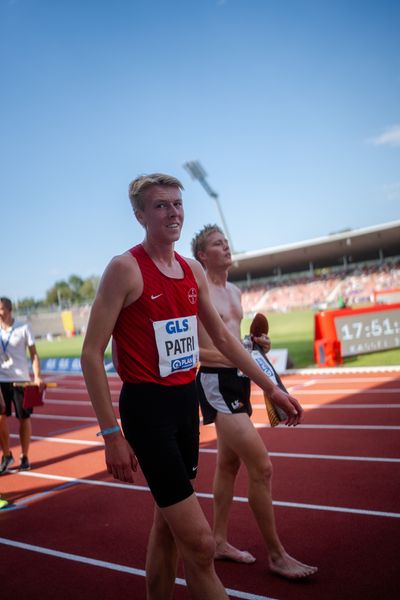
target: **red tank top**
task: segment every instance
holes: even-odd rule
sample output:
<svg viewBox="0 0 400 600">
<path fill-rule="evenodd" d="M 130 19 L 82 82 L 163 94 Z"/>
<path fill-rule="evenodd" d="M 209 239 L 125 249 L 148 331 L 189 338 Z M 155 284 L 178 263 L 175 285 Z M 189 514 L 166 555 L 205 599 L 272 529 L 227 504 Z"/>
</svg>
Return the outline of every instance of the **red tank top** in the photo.
<svg viewBox="0 0 400 600">
<path fill-rule="evenodd" d="M 113 331 L 118 363 L 118 373 L 123 382 L 139 383 L 150 382 L 168 386 L 185 384 L 194 380 L 198 359 L 197 318 L 198 306 L 198 285 L 193 273 L 187 262 L 175 251 L 175 257 L 183 269 L 184 275 L 179 279 L 171 278 L 163 274 L 153 262 L 140 243 L 129 251 L 137 261 L 143 278 L 143 292 L 139 299 L 121 310 Z"/>
</svg>

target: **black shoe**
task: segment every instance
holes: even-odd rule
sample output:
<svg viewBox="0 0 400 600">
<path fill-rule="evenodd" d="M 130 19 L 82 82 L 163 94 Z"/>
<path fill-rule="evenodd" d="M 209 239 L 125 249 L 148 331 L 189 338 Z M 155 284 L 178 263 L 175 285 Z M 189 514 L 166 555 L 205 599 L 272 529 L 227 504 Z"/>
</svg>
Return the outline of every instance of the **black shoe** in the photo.
<svg viewBox="0 0 400 600">
<path fill-rule="evenodd" d="M 13 463 L 14 465 L 14 459 L 12 454 L 11 452 L 7 455 L 3 455 L 3 458 L 0 465 L 0 474 L 2 474 L 6 472 Z"/>
<path fill-rule="evenodd" d="M 21 455 L 20 461 L 19 470 L 30 470 L 31 468 L 28 458 L 26 455 Z"/>
</svg>

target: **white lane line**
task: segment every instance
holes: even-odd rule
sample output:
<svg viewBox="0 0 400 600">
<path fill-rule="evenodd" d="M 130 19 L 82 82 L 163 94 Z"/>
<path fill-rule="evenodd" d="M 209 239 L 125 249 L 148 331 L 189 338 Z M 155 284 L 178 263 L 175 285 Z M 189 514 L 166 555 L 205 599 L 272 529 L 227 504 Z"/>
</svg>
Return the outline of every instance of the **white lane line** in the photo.
<svg viewBox="0 0 400 600">
<path fill-rule="evenodd" d="M 400 397 L 400 388 L 381 388 L 369 389 L 371 388 L 355 390 L 354 388 L 343 389 L 341 388 L 315 390 L 305 389 L 304 387 L 300 388 L 296 386 L 287 386 L 288 392 L 297 395 L 317 395 L 321 396 L 326 395 L 338 395 L 340 396 L 344 394 L 351 395 L 370 395 L 393 394 L 398 394 Z M 264 391 L 257 389 L 251 392 L 251 396 L 262 396 Z"/>
<path fill-rule="evenodd" d="M 386 457 L 353 456 L 343 455 L 328 455 L 322 454 L 300 453 L 274 452 L 269 452 L 269 456 L 273 457 L 284 458 L 314 459 L 329 460 L 360 461 L 390 463 L 400 463 L 400 458 Z M 34 435 L 30 438 L 35 441 L 42 441 L 52 443 L 70 444 L 74 445 L 91 446 L 104 447 L 104 443 L 101 441 L 97 441 L 77 439 Z M 217 454 L 217 448 L 200 448 L 200 453 L 204 453 Z M 19 434 L 10 434 L 12 438 L 19 439 Z"/>
<path fill-rule="evenodd" d="M 315 384 L 318 383 L 316 379 L 310 379 L 310 380 L 295 382 L 291 381 L 292 386 L 290 387 L 291 391 L 296 391 L 305 388 L 310 387 Z"/>
<path fill-rule="evenodd" d="M 315 384 L 327 384 L 327 383 L 336 385 L 342 383 L 361 383 L 366 384 L 384 383 L 395 382 L 399 380 L 399 375 L 391 375 L 393 376 L 381 377 L 347 377 L 349 376 L 342 377 L 338 376 L 334 377 L 326 377 L 316 378 L 312 380 Z M 293 383 L 295 384 L 304 381 L 304 377 L 299 378 L 291 376 L 289 378 L 286 374 L 281 374 L 281 378 L 288 384 Z"/>
<path fill-rule="evenodd" d="M 274 500 L 273 505 L 291 508 L 296 508 L 312 510 L 347 513 L 389 518 L 400 518 L 400 513 L 342 507 L 323 505 L 319 505 L 291 502 L 278 501 Z M 123 488 L 132 490 L 150 492 L 149 488 L 145 486 L 137 486 L 133 484 L 109 482 L 89 479 L 82 479 L 70 477 L 44 474 L 37 472 L 23 472 L 17 472 L 11 474 L 27 477 L 33 477 L 53 480 L 58 481 L 66 481 L 88 485 L 108 487 Z M 196 496 L 207 499 L 213 499 L 213 494 L 200 492 L 196 491 Z M 243 503 L 248 503 L 248 497 L 234 496 L 233 501 Z"/>
<path fill-rule="evenodd" d="M 332 374 L 345 376 L 348 374 L 379 373 L 396 373 L 400 372 L 400 365 L 393 365 L 389 366 L 367 367 L 351 367 L 317 368 L 291 369 L 285 370 L 284 375 L 321 375 L 323 376 Z"/>
<path fill-rule="evenodd" d="M 62 386 L 55 388 L 51 388 L 46 392 L 50 395 L 63 393 L 62 394 L 74 395 L 79 394 L 85 394 L 87 397 L 88 395 L 87 389 L 83 386 L 80 390 L 77 385 L 73 388 L 60 387 Z"/>
<path fill-rule="evenodd" d="M 372 462 L 395 463 L 400 463 L 400 458 L 369 457 L 357 456 L 333 455 L 324 455 L 304 453 L 294 453 L 274 452 L 270 452 L 269 455 L 275 457 L 288 458 L 309 459 L 334 460 L 351 461 Z"/>
<path fill-rule="evenodd" d="M 391 403 L 383 404 L 332 404 L 315 404 L 303 403 L 302 405 L 304 409 L 379 409 L 383 408 L 392 409 L 400 409 L 400 404 L 389 404 Z M 260 403 L 252 404 L 253 410 L 254 408 L 261 409 L 265 409 L 265 404 Z"/>
<path fill-rule="evenodd" d="M 129 490 L 149 492 L 151 490 L 146 486 L 140 486 L 138 485 L 119 482 L 106 481 L 89 479 L 83 479 L 59 475 L 54 475 L 32 471 L 27 472 L 21 471 L 10 472 L 12 475 L 16 475 L 56 481 L 60 481 L 71 482 L 75 484 L 82 484 L 94 486 L 116 488 L 131 489 Z"/>
<path fill-rule="evenodd" d="M 339 388 L 319 390 L 313 390 L 299 389 L 296 393 L 304 395 L 324 395 L 337 394 L 341 395 L 345 394 L 354 395 L 370 395 L 393 394 L 397 394 L 400 398 L 400 387 L 398 388 L 380 388 L 370 389 L 372 388 L 355 390 L 352 388 L 347 389 Z"/>
<path fill-rule="evenodd" d="M 400 408 L 400 404 L 391 403 L 383 404 L 333 404 L 307 404 L 309 403 L 303 405 L 308 408 L 312 407 L 315 408 L 363 408 Z M 61 399 L 59 400 L 53 400 L 45 399 L 45 405 L 64 406 L 68 406 L 72 408 L 79 406 L 92 408 L 92 405 L 90 401 L 77 400 L 75 401 Z M 252 403 L 253 408 L 265 408 L 265 404 L 259 403 Z M 112 407 L 118 408 L 119 404 L 118 402 L 112 402 Z M 290 391 L 290 393 L 297 394 L 297 391 Z M 253 395 L 259 395 L 258 393 Z"/>
<path fill-rule="evenodd" d="M 400 458 L 380 457 L 355 456 L 341 455 L 326 455 L 322 454 L 300 453 L 276 452 L 268 452 L 269 456 L 273 457 L 282 458 L 310 459 L 327 460 L 359 461 L 372 462 L 395 463 L 400 463 Z M 201 448 L 199 452 L 204 453 L 217 454 L 217 448 Z"/>
<path fill-rule="evenodd" d="M 25 543 L 1 537 L 0 538 L 0 544 L 17 548 L 24 550 L 72 561 L 125 573 L 136 576 L 145 577 L 146 573 L 143 569 L 139 569 L 116 563 L 95 559 L 81 555 L 64 552 L 40 546 Z M 245 600 L 277 600 L 270 597 L 253 594 L 243 591 L 226 588 L 226 592 L 230 597 L 239 598 Z M 175 584 L 182 586 L 187 586 L 186 581 L 181 578 L 175 578 Z"/>
<path fill-rule="evenodd" d="M 336 425 L 316 424 L 308 425 L 306 424 L 296 425 L 296 429 L 335 429 L 342 430 L 340 429 L 357 430 L 400 430 L 400 426 L 351 425 Z M 35 419 L 70 421 L 77 421 L 97 423 L 97 418 L 95 417 L 72 416 L 58 415 L 49 415 L 36 413 L 31 416 Z M 271 426 L 266 423 L 253 423 L 256 428 L 268 428 Z M 285 430 L 282 426 L 280 430 Z"/>
<path fill-rule="evenodd" d="M 400 513 L 389 512 L 369 510 L 363 509 L 355 509 L 344 507 L 340 507 L 323 505 L 319 505 L 300 503 L 296 503 L 277 501 L 273 501 L 273 505 L 284 507 L 305 509 L 345 513 L 362 515 L 369 516 L 392 518 L 400 518 Z M 239 501 L 248 501 L 246 499 Z"/>
<path fill-rule="evenodd" d="M 72 383 L 69 385 L 67 385 L 60 383 L 57 387 L 53 388 L 49 388 L 48 393 L 58 393 L 63 392 L 70 393 L 68 392 L 77 393 L 88 393 L 86 385 L 77 383 Z M 113 384 L 109 385 L 110 390 L 116 391 L 120 391 L 122 387 L 122 384 L 115 383 L 115 384 L 111 383 Z"/>
<path fill-rule="evenodd" d="M 37 441 L 42 441 L 54 443 L 69 444 L 73 444 L 87 446 L 99 446 L 103 447 L 105 442 L 100 441 L 84 440 L 80 439 L 66 438 L 47 436 L 32 435 L 30 440 Z M 10 434 L 10 437 L 17 439 L 19 439 L 19 434 Z"/>
<path fill-rule="evenodd" d="M 56 415 L 52 415 L 35 413 L 31 415 L 31 418 L 38 419 L 51 420 L 74 421 L 80 421 L 97 423 L 97 418 L 95 417 L 76 416 Z"/>
<path fill-rule="evenodd" d="M 333 425 L 325 424 L 303 424 L 295 426 L 296 431 L 300 429 L 319 429 L 342 430 L 364 430 L 387 431 L 396 431 L 400 430 L 400 426 L 360 425 L 339 425 L 331 424 Z M 266 423 L 254 423 L 255 428 L 270 428 L 270 425 Z M 287 428 L 283 425 L 279 425 L 280 431 L 291 430 L 291 427 Z"/>
<path fill-rule="evenodd" d="M 80 400 L 53 399 L 49 399 L 46 397 L 45 401 L 45 405 L 61 405 L 68 406 L 72 408 L 73 408 L 77 406 L 87 406 L 92 408 L 92 404 L 90 401 Z M 113 407 L 117 407 L 119 406 L 119 402 L 112 402 Z"/>
</svg>

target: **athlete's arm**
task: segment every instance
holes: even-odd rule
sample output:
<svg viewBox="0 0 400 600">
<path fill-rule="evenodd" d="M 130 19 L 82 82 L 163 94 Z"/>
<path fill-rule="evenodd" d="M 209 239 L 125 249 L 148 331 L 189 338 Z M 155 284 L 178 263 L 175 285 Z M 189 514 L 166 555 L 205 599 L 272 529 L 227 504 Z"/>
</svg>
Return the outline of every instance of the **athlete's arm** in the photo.
<svg viewBox="0 0 400 600">
<path fill-rule="evenodd" d="M 262 371 L 242 346 L 241 342 L 234 337 L 226 327 L 212 303 L 210 297 L 206 278 L 203 270 L 200 264 L 195 261 L 190 261 L 191 266 L 199 287 L 199 317 L 207 332 L 218 350 L 266 392 L 272 401 L 282 408 L 288 416 L 286 423 L 288 425 L 296 425 L 301 422 L 303 411 L 298 401 L 293 397 L 279 389 Z"/>
<path fill-rule="evenodd" d="M 200 363 L 205 366 L 222 367 L 233 367 L 232 363 L 217 349 L 208 333 L 206 331 L 201 321 L 198 322 L 198 334 L 200 350 Z"/>
<path fill-rule="evenodd" d="M 32 364 L 32 369 L 34 377 L 34 383 L 42 390 L 46 386 L 42 378 L 41 373 L 40 359 L 35 344 L 31 344 L 33 345 L 28 346 L 28 349 Z"/>
<path fill-rule="evenodd" d="M 101 431 L 115 426 L 117 422 L 112 404 L 110 391 L 104 365 L 104 353 L 110 338 L 119 314 L 129 296 L 134 296 L 142 283 L 137 273 L 136 262 L 129 255 L 123 255 L 113 259 L 106 269 L 100 283 L 91 311 L 82 351 L 81 364 L 88 392 L 98 420 Z M 133 475 L 132 470 L 136 470 L 137 462 L 131 448 L 123 436 L 121 431 L 104 436 L 107 468 L 109 473 L 119 480 L 133 482 Z"/>
</svg>

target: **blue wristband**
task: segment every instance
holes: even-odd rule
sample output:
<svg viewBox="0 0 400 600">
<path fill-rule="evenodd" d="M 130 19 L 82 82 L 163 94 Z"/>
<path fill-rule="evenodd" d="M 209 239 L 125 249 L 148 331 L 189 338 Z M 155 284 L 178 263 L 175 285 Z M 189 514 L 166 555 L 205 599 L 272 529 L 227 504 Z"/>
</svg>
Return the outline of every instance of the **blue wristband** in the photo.
<svg viewBox="0 0 400 600">
<path fill-rule="evenodd" d="M 117 424 L 116 426 L 102 430 L 96 433 L 96 436 L 100 436 L 100 435 L 104 436 L 109 435 L 116 432 L 120 431 L 120 428 Z"/>
</svg>

